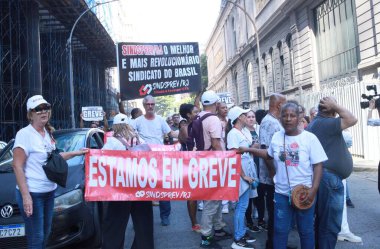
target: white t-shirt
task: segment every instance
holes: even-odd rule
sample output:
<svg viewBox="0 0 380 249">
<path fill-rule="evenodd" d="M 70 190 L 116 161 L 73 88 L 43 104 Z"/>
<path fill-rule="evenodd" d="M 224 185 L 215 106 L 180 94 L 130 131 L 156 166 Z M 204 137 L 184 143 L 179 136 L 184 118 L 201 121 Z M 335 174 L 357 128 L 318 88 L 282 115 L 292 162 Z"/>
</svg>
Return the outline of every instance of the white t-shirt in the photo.
<svg viewBox="0 0 380 249">
<path fill-rule="evenodd" d="M 102 149 L 107 150 L 126 150 L 126 147 L 122 144 L 123 143 L 116 138 L 114 137 L 109 137 L 108 139 L 107 137 L 107 141 L 104 145 Z"/>
<path fill-rule="evenodd" d="M 232 149 L 237 149 L 240 147 L 249 147 L 252 143 L 252 137 L 248 129 L 244 128 L 241 131 L 233 127 L 227 135 L 227 149 L 231 150 Z M 242 169 L 245 175 L 252 177 L 256 179 L 257 177 L 257 173 L 253 158 L 250 153 L 245 153 L 241 155 Z M 241 178 L 240 177 L 239 197 L 246 191 L 250 189 L 250 184 Z M 253 198 L 257 196 L 257 190 L 252 190 L 250 194 L 250 198 Z"/>
<path fill-rule="evenodd" d="M 148 144 L 163 144 L 163 138 L 165 134 L 170 133 L 171 129 L 164 119 L 160 116 L 155 114 L 155 118 L 152 120 L 147 120 L 143 114 L 142 116 L 138 117 L 133 124 L 132 123 L 134 129 L 138 132 L 139 136 Z"/>
<path fill-rule="evenodd" d="M 303 184 L 309 187 L 312 187 L 313 169 L 313 164 L 321 163 L 328 159 L 326 154 L 321 144 L 316 136 L 309 132 L 304 130 L 302 133 L 296 136 L 285 136 L 286 160 L 287 170 L 288 168 L 289 179 L 291 190 L 298 184 Z M 274 134 L 267 153 L 274 159 L 274 163 L 276 170 L 276 175 L 274 176 L 275 192 L 284 195 L 289 195 L 290 190 L 288 180 L 283 154 L 284 150 L 284 131 L 279 131 Z"/>
<path fill-rule="evenodd" d="M 51 181 L 47 178 L 42 166 L 46 164 L 48 153 L 55 149 L 55 144 L 48 133 L 45 129 L 45 137 L 42 137 L 32 125 L 27 126 L 17 132 L 13 149 L 18 148 L 23 149 L 26 155 L 26 160 L 25 164 L 24 171 L 29 192 L 38 193 L 44 193 L 53 191 L 57 188 L 57 184 Z"/>
</svg>

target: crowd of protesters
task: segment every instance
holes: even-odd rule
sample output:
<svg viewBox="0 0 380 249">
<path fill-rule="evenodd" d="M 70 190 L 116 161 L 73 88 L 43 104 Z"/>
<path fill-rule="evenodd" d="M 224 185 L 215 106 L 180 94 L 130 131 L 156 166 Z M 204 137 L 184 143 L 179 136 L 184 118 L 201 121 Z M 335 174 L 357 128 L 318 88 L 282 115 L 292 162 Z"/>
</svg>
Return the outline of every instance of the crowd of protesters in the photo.
<svg viewBox="0 0 380 249">
<path fill-rule="evenodd" d="M 316 107 L 310 108 L 308 117 L 304 107 L 294 100 L 287 100 L 283 94 L 272 94 L 269 99 L 269 110 L 257 110 L 243 109 L 237 106 L 230 107 L 219 101 L 218 95 L 212 91 L 205 91 L 197 95 L 193 104 L 189 103 L 179 106 L 179 112 L 165 118 L 155 114 L 156 99 L 149 95 L 143 99 L 144 112 L 137 107 L 127 114 L 120 104 L 120 114 L 111 113 L 108 120 L 113 122 L 110 128 L 105 113 L 102 128 L 98 122 L 91 122 L 90 127 L 113 131 L 112 135 L 104 145 L 103 150 L 129 150 L 139 144 L 166 144 L 181 143 L 181 151 L 206 150 L 219 151 L 232 150 L 241 155 L 241 169 L 238 201 L 232 202 L 224 200 L 188 200 L 187 205 L 192 231 L 200 233 L 200 248 L 222 248 L 217 241 L 230 239 L 232 249 L 253 248 L 255 240 L 253 233 L 263 232 L 268 234 L 265 248 L 285 249 L 292 247 L 287 244 L 290 230 L 295 227 L 299 232 L 301 249 L 323 248 L 335 248 L 338 239 L 353 242 L 362 242 L 361 238 L 353 234 L 348 228 L 346 206 L 354 207 L 348 193 L 348 188 L 346 180 L 352 172 L 353 164 L 348 148 L 353 144 L 347 129 L 356 124 L 357 120 L 351 112 L 342 106 L 332 97 L 323 97 Z M 16 192 L 26 223 L 27 233 L 33 229 L 33 221 L 42 219 L 32 207 L 35 196 L 29 194 L 28 188 L 40 191 L 37 183 L 25 182 L 25 175 L 29 174 L 29 153 L 34 151 L 21 138 L 21 133 L 29 130 L 30 134 L 39 138 L 41 143 L 54 144 L 50 136 L 49 123 L 51 106 L 40 95 L 27 102 L 28 115 L 31 125 L 18 133 L 14 149 L 15 159 L 15 170 L 18 187 Z M 125 231 L 131 215 L 135 234 L 132 248 L 154 248 L 153 219 L 152 202 L 142 201 L 116 201 L 106 203 L 103 226 L 103 248 L 124 248 Z M 204 145 L 198 146 L 190 135 L 193 122 L 198 119 L 202 121 Z M 161 226 L 170 226 L 171 203 L 167 201 L 159 201 Z M 302 208 L 293 203 L 292 194 L 300 184 L 305 188 L 302 199 L 299 204 Z M 44 195 L 52 194 L 57 185 L 42 177 L 49 184 L 40 189 Z M 38 243 L 45 244 L 50 230 L 51 216 L 46 217 L 48 225 L 44 235 L 38 239 Z M 223 220 L 223 213 L 233 212 L 233 227 L 228 227 Z M 62 156 L 66 159 L 86 153 L 87 149 Z M 202 212 L 201 219 L 197 221 L 197 209 Z M 81 115 L 80 127 L 85 127 Z M 48 197 L 50 205 L 54 197 Z M 374 109 L 373 102 L 370 109 Z M 27 167 L 23 170 L 25 162 Z"/>
</svg>

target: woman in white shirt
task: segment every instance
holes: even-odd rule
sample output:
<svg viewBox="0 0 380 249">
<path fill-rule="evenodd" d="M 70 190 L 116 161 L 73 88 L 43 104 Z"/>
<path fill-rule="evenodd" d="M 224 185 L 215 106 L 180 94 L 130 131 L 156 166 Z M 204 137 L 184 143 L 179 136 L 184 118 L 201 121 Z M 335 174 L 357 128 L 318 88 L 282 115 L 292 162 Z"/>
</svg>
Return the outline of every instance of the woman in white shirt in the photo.
<svg viewBox="0 0 380 249">
<path fill-rule="evenodd" d="M 253 248 L 253 246 L 248 243 L 256 241 L 247 233 L 247 229 L 245 225 L 245 215 L 248 205 L 250 196 L 252 191 L 251 186 L 254 181 L 257 180 L 257 175 L 252 155 L 248 153 L 241 154 L 241 165 L 242 167 L 240 175 L 239 198 L 235 208 L 234 221 L 234 241 L 231 247 L 235 249 L 240 248 Z M 248 147 L 252 145 L 252 137 L 249 130 L 246 128 L 247 124 L 247 113 L 251 110 L 245 110 L 237 106 L 230 109 L 228 113 L 229 123 L 228 125 L 232 125 L 233 127 L 227 135 L 227 149 L 232 150 L 237 150 L 241 147 Z M 254 190 L 254 196 L 258 196 L 256 190 Z"/>
<path fill-rule="evenodd" d="M 45 248 L 49 234 L 50 234 L 53 215 L 54 199 L 54 192 L 58 185 L 48 179 L 42 167 L 46 163 L 49 153 L 55 150 L 55 141 L 52 135 L 54 129 L 50 126 L 49 121 L 51 114 L 51 105 L 40 95 L 35 95 L 27 100 L 27 117 L 30 124 L 17 132 L 13 149 L 13 167 L 17 182 L 16 191 L 16 199 L 25 223 L 25 226 L 28 248 Z M 65 152 L 59 154 L 66 160 L 76 156 L 85 154 L 88 150 L 84 149 L 79 151 Z"/>
<path fill-rule="evenodd" d="M 281 110 L 281 123 L 284 129 L 275 133 L 267 152 L 251 148 L 241 148 L 240 151 L 244 152 L 249 151 L 256 155 L 266 158 L 274 163 L 275 171 L 274 181 L 275 185 L 274 212 L 274 234 L 273 243 L 275 249 L 286 249 L 289 232 L 291 228 L 292 219 L 295 215 L 297 223 L 297 227 L 300 237 L 302 249 L 312 249 L 315 247 L 314 230 L 314 218 L 315 198 L 319 185 L 322 174 L 322 162 L 328 159 L 317 137 L 313 134 L 307 131 L 299 129 L 298 125 L 300 118 L 298 105 L 294 103 L 286 103 Z M 291 205 L 291 195 L 294 188 L 301 184 L 309 187 L 302 199 L 301 204 L 310 208 L 302 210 L 296 208 Z"/>
<path fill-rule="evenodd" d="M 153 231 L 153 215 L 152 202 L 148 201 L 111 201 L 106 203 L 102 229 L 103 240 L 102 249 L 120 249 L 124 248 L 124 238 L 130 215 L 132 217 L 133 225 L 135 232 L 135 237 L 131 248 L 138 249 L 154 248 Z M 137 133 L 128 123 L 128 118 L 126 115 L 119 113 L 114 117 L 113 124 L 113 136 L 108 138 L 106 143 L 103 147 L 103 150 L 129 150 L 142 142 Z"/>
</svg>

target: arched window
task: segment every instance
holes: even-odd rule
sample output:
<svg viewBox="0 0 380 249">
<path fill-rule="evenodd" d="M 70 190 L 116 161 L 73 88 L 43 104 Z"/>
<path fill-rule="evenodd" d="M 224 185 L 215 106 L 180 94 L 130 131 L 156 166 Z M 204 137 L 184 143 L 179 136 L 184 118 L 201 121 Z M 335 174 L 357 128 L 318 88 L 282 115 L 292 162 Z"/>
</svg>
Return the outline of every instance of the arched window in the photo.
<svg viewBox="0 0 380 249">
<path fill-rule="evenodd" d="M 232 35 L 233 51 L 235 52 L 237 49 L 237 40 L 236 29 L 236 25 L 234 17 L 233 16 L 231 21 L 232 29 Z"/>
<path fill-rule="evenodd" d="M 279 53 L 279 57 L 280 71 L 280 80 L 281 90 L 284 90 L 285 88 L 285 81 L 284 76 L 285 78 L 284 69 L 284 59 L 282 46 L 282 42 L 280 40 L 277 45 Z"/>
<path fill-rule="evenodd" d="M 272 48 L 271 47 L 269 51 L 271 63 L 272 81 L 272 88 L 271 90 L 274 94 L 276 91 L 276 77 L 275 64 L 274 49 Z"/>
<path fill-rule="evenodd" d="M 295 85 L 295 74 L 294 57 L 294 53 L 293 46 L 292 35 L 290 34 L 288 34 L 286 41 L 289 51 L 289 59 L 290 77 L 290 85 Z"/>
<path fill-rule="evenodd" d="M 254 77 L 253 66 L 251 62 L 249 62 L 247 66 L 247 80 L 249 92 L 249 101 L 256 99 L 256 91 L 255 89 L 253 75 Z"/>
<path fill-rule="evenodd" d="M 234 79 L 235 93 L 236 93 L 235 96 L 236 103 L 239 103 L 239 93 L 238 89 L 239 91 L 238 86 L 238 74 L 236 71 L 234 75 Z"/>
<path fill-rule="evenodd" d="M 262 78 L 263 79 L 262 86 L 267 86 L 268 80 L 268 73 L 267 60 L 266 55 L 267 54 L 263 53 L 262 57 L 264 70 Z M 266 89 L 266 88 L 267 87 L 263 88 Z"/>
</svg>

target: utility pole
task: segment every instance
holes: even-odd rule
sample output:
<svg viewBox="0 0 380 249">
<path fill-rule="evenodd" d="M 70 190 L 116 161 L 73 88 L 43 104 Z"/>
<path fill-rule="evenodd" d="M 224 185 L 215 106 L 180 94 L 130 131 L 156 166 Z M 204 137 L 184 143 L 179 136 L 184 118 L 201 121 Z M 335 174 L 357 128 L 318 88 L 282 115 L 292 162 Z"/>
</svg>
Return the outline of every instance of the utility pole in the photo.
<svg viewBox="0 0 380 249">
<path fill-rule="evenodd" d="M 75 122 L 74 101 L 74 95 L 73 70 L 72 49 L 72 38 L 74 30 L 77 24 L 82 17 L 88 12 L 94 8 L 101 5 L 107 4 L 112 2 L 119 1 L 117 0 L 112 0 L 110 1 L 97 3 L 93 6 L 83 12 L 76 20 L 71 30 L 70 35 L 68 39 L 66 45 L 67 50 L 68 48 L 69 56 L 69 80 L 70 98 L 71 118 L 71 122 L 72 128 L 76 128 L 75 126 Z"/>
<path fill-rule="evenodd" d="M 236 7 L 243 11 L 246 16 L 250 21 L 251 22 L 255 33 L 257 48 L 257 52 L 259 65 L 258 72 L 259 83 L 261 95 L 261 108 L 264 109 L 264 91 L 263 84 L 261 76 L 262 75 L 261 70 L 262 70 L 261 67 L 262 66 L 261 61 L 261 56 L 259 40 L 258 32 L 255 21 L 252 18 L 249 14 L 245 9 L 244 7 L 230 0 L 226 0 L 227 3 L 231 3 L 232 4 Z M 254 86 L 249 86 L 252 87 Z"/>
</svg>

